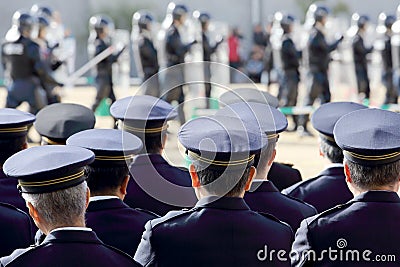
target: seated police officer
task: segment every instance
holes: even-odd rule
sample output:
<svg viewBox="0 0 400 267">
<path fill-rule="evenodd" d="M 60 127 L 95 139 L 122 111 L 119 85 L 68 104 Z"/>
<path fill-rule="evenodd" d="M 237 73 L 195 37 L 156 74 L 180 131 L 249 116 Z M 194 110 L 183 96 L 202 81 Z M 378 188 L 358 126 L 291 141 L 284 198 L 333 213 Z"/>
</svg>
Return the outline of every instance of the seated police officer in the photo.
<svg viewBox="0 0 400 267">
<path fill-rule="evenodd" d="M 172 211 L 163 217 L 148 222 L 134 259 L 144 266 L 261 266 L 270 263 L 276 266 L 288 266 L 289 262 L 279 262 L 276 257 L 266 259 L 268 263 L 257 257 L 257 252 L 266 246 L 270 249 L 287 251 L 291 247 L 292 235 L 291 228 L 270 215 L 262 215 L 250 210 L 243 199 L 244 194 L 249 188 L 256 171 L 253 165 L 255 155 L 266 145 L 267 137 L 258 128 L 244 127 L 239 119 L 225 116 L 218 117 L 214 116 L 194 119 L 182 126 L 179 133 L 179 140 L 187 150 L 187 154 L 191 159 L 190 171 L 193 186 L 199 200 L 192 210 Z"/>
<path fill-rule="evenodd" d="M 219 99 L 220 104 L 223 106 L 239 102 L 248 102 L 263 103 L 275 108 L 279 107 L 279 102 L 277 98 L 269 93 L 252 88 L 239 88 L 234 90 L 230 90 L 222 94 Z M 292 168 L 293 164 L 290 164 L 274 162 L 273 163 L 268 173 L 268 180 L 272 181 L 279 191 L 280 191 L 302 180 L 299 170 Z"/>
<path fill-rule="evenodd" d="M 27 211 L 24 201 L 17 189 L 17 183 L 15 179 L 9 178 L 5 175 L 2 168 L 5 162 L 9 157 L 23 149 L 27 148 L 26 138 L 28 129 L 28 125 L 32 124 L 36 117 L 29 113 L 7 108 L 4 108 L 0 110 L 0 229 L 2 229 L 1 236 L 2 242 L 0 242 L 0 256 L 4 256 L 8 255 L 14 250 L 21 247 L 26 247 L 33 243 L 33 236 L 32 229 L 33 223 L 28 215 L 20 210 Z"/>
<path fill-rule="evenodd" d="M 84 130 L 91 129 L 94 127 L 96 119 L 94 113 L 88 108 L 78 104 L 66 103 L 55 103 L 44 108 L 37 114 L 34 126 L 37 131 L 41 136 L 41 145 L 65 145 L 67 138 L 76 133 Z"/>
<path fill-rule="evenodd" d="M 130 173 L 132 178 L 129 182 L 127 195 L 124 200 L 130 207 L 146 209 L 160 215 L 164 215 L 169 211 L 186 207 L 192 207 L 196 202 L 196 197 L 191 186 L 191 180 L 188 171 L 171 165 L 163 158 L 162 154 L 167 138 L 167 121 L 174 119 L 178 115 L 171 105 L 160 99 L 146 95 L 123 98 L 117 101 L 112 105 L 110 111 L 113 117 L 119 120 L 119 127 L 124 130 L 137 136 L 143 141 L 144 147 L 138 156 L 135 157 L 130 167 Z"/>
<path fill-rule="evenodd" d="M 377 266 L 376 260 L 392 259 L 381 264 L 385 266 L 398 266 L 398 261 L 400 254 L 398 243 L 400 236 L 398 229 L 398 223 L 400 219 L 400 199 L 396 192 L 399 188 L 400 158 L 400 138 L 399 134 L 400 114 L 376 109 L 362 109 L 350 113 L 339 119 L 334 128 L 334 137 L 338 146 L 344 151 L 344 165 L 347 185 L 354 196 L 352 200 L 313 217 L 305 219 L 297 232 L 291 255 L 293 266 L 355 266 Z M 301 256 L 311 250 L 319 258 Z M 385 255 L 383 259 L 380 255 Z"/>
<path fill-rule="evenodd" d="M 42 243 L 28 248 L 15 250 L 11 255 L 0 259 L 0 266 L 98 266 L 136 266 L 132 258 L 118 250 L 102 243 L 91 229 L 85 227 L 85 211 L 88 204 L 90 193 L 85 181 L 84 167 L 94 161 L 94 153 L 88 150 L 78 147 L 53 145 L 55 146 L 38 146 L 19 152 L 8 159 L 3 166 L 5 174 L 18 180 L 18 186 L 29 209 L 29 213 L 40 230 L 47 235 Z"/>
<path fill-rule="evenodd" d="M 137 137 L 129 133 L 118 130 L 108 129 L 90 129 L 75 134 L 67 139 L 67 145 L 77 146 L 89 149 L 95 153 L 95 161 L 89 165 L 85 167 L 87 181 L 90 191 L 90 200 L 86 215 L 86 225 L 94 230 L 100 239 L 107 244 L 115 247 L 133 256 L 140 241 L 144 228 L 145 223 L 149 220 L 158 217 L 153 214 L 139 209 L 132 209 L 122 201 L 127 193 L 127 189 L 129 178 L 129 170 L 128 165 L 135 154 L 142 149 L 142 141 Z"/>
<path fill-rule="evenodd" d="M 289 224 L 294 231 L 300 226 L 301 221 L 305 218 L 317 214 L 315 208 L 299 200 L 288 197 L 282 194 L 267 177 L 270 168 L 274 160 L 276 153 L 276 145 L 280 133 L 286 129 L 288 124 L 285 116 L 278 110 L 266 104 L 250 102 L 241 102 L 229 105 L 218 111 L 216 114 L 224 116 L 239 117 L 245 125 L 252 124 L 256 127 L 260 127 L 268 138 L 268 145 L 262 149 L 260 154 L 256 156 L 256 162 L 257 173 L 250 189 L 245 195 L 244 199 L 251 209 L 258 212 L 264 212 L 269 213 L 275 216 L 279 219 Z"/>
<path fill-rule="evenodd" d="M 333 102 L 322 105 L 313 113 L 311 121 L 312 125 L 319 133 L 319 153 L 327 163 L 326 168 L 316 177 L 298 183 L 282 191 L 285 194 L 302 200 L 314 206 L 320 212 L 327 210 L 339 204 L 344 204 L 353 197 L 345 182 L 345 177 L 343 164 L 343 153 L 336 143 L 333 134 L 334 125 L 341 117 L 353 111 L 368 108 L 365 106 L 351 102 Z"/>
</svg>

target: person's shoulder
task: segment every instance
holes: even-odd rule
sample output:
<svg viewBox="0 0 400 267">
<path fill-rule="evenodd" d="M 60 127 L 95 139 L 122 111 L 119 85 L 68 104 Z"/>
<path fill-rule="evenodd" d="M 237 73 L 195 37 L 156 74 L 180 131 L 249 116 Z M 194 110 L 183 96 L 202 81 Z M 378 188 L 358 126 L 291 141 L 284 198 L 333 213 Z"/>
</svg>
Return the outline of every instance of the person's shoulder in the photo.
<svg viewBox="0 0 400 267">
<path fill-rule="evenodd" d="M 282 191 L 283 194 L 288 195 L 294 194 L 299 191 L 313 184 L 321 176 L 317 176 L 317 177 L 310 178 L 306 180 L 301 181 L 283 190 Z"/>
<path fill-rule="evenodd" d="M 153 219 L 157 218 L 160 218 L 160 216 L 153 212 L 145 209 L 139 208 L 134 208 L 134 210 L 141 214 L 146 215 L 144 216 L 155 218 Z"/>
<path fill-rule="evenodd" d="M 271 214 L 264 212 L 257 212 L 253 211 L 253 212 L 258 214 L 264 218 L 265 218 L 268 223 L 273 225 L 278 228 L 290 234 L 291 236 L 293 233 L 293 231 L 291 227 L 287 223 L 280 220 L 278 218 Z"/>
<path fill-rule="evenodd" d="M 282 196 L 283 197 L 294 206 L 298 207 L 298 208 L 303 210 L 306 211 L 310 212 L 312 214 L 317 214 L 317 211 L 314 206 L 311 205 L 302 200 L 296 198 L 289 195 L 281 194 Z"/>
<path fill-rule="evenodd" d="M 21 266 L 21 264 L 20 260 L 23 260 L 23 257 L 27 256 L 32 253 L 35 253 L 40 246 L 35 246 L 33 245 L 27 248 L 19 249 L 14 250 L 9 256 L 7 256 L 0 258 L 1 267 L 2 266 Z"/>
<path fill-rule="evenodd" d="M 161 217 L 152 220 L 147 223 L 154 229 L 158 227 L 162 226 L 166 224 L 176 222 L 176 220 L 179 220 L 191 215 L 193 213 L 197 211 L 196 207 L 191 209 L 186 209 L 169 211 L 167 214 Z"/>
<path fill-rule="evenodd" d="M 29 215 L 23 211 L 12 205 L 7 203 L 0 202 L 0 212 L 3 213 L 9 214 L 12 213 L 13 215 L 13 219 L 16 219 L 16 217 L 20 217 L 21 219 L 25 219 L 29 221 Z"/>
<path fill-rule="evenodd" d="M 334 207 L 324 211 L 314 216 L 304 219 L 306 220 L 308 225 L 311 226 L 316 225 L 320 225 L 320 223 L 318 222 L 324 221 L 324 225 L 328 225 L 331 218 L 346 211 L 346 210 L 352 206 L 353 202 L 349 200 L 349 202 L 342 204 L 338 205 Z"/>
</svg>

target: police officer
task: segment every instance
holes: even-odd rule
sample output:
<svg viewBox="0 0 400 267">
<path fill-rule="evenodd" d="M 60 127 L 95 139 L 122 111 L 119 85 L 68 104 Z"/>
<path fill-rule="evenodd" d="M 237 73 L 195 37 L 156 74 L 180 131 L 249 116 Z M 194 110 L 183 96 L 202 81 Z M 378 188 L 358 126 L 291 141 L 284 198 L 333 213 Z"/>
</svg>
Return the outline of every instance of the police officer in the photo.
<svg viewBox="0 0 400 267">
<path fill-rule="evenodd" d="M 154 19 L 150 13 L 146 12 L 136 12 L 133 16 L 134 23 L 138 25 L 139 29 L 139 35 L 138 45 L 140 60 L 144 75 L 143 82 L 144 82 L 145 90 L 144 89 L 145 94 L 154 96 L 159 98 L 160 94 L 159 83 L 158 76 L 151 77 L 157 74 L 159 69 L 159 65 L 157 56 L 157 51 L 153 43 L 151 32 L 151 27 Z"/>
<path fill-rule="evenodd" d="M 41 58 L 38 44 L 32 41 L 30 36 L 34 22 L 32 16 L 27 13 L 17 11 L 13 16 L 13 27 L 18 28 L 18 36 L 13 40 L 7 40 L 2 46 L 2 62 L 6 73 L 6 77 L 10 79 L 8 87 L 8 93 L 6 103 L 6 107 L 15 108 L 25 101 L 29 103 L 31 113 L 35 114 L 40 109 L 47 104 L 46 94 L 40 86 L 40 84 L 45 84 L 57 86 L 62 86 L 62 84 L 53 79 Z"/>
<path fill-rule="evenodd" d="M 313 16 L 314 18 L 314 24 L 312 28 L 308 42 L 308 59 L 310 75 L 312 80 L 311 85 L 304 101 L 305 105 L 312 105 L 319 96 L 322 104 L 331 101 L 331 96 L 328 78 L 328 71 L 330 60 L 331 62 L 330 52 L 336 49 L 339 44 L 343 39 L 343 36 L 333 43 L 327 44 L 324 32 L 328 14 L 329 14 L 329 10 L 323 6 L 316 6 Z M 311 135 L 307 129 L 307 119 L 304 115 L 298 118 L 300 119 L 298 130 L 301 135 Z"/>
<path fill-rule="evenodd" d="M 357 21 L 358 30 L 356 35 L 354 36 L 352 44 L 355 69 L 356 76 L 357 80 L 358 92 L 359 94 L 363 94 L 366 99 L 369 99 L 370 95 L 370 89 L 368 73 L 367 66 L 367 60 L 366 56 L 373 51 L 373 47 L 367 49 L 364 44 L 364 39 L 363 37 L 366 31 L 367 25 L 369 21 L 369 17 L 364 15 L 360 15 Z"/>
<path fill-rule="evenodd" d="M 107 244 L 117 248 L 132 256 L 139 244 L 145 223 L 149 220 L 158 217 L 153 214 L 144 210 L 131 208 L 122 201 L 127 193 L 127 188 L 129 180 L 129 170 L 128 166 L 134 155 L 138 153 L 142 148 L 142 141 L 137 137 L 132 134 L 118 130 L 108 129 L 90 129 L 72 135 L 67 141 L 67 145 L 77 146 L 89 149 L 95 153 L 95 161 L 86 167 L 87 182 L 90 190 L 90 199 L 86 214 L 86 222 L 87 226 L 94 230 L 100 239 Z"/>
<path fill-rule="evenodd" d="M 281 194 L 272 181 L 268 181 L 268 173 L 276 155 L 276 145 L 279 138 L 279 134 L 286 129 L 288 124 L 285 116 L 275 108 L 263 103 L 245 102 L 241 102 L 229 105 L 218 111 L 215 115 L 235 117 L 239 117 L 245 125 L 250 124 L 261 128 L 268 138 L 268 145 L 261 150 L 260 154 L 256 156 L 255 164 L 257 171 L 249 191 L 245 193 L 244 199 L 251 209 L 255 211 L 268 213 L 289 224 L 294 231 L 300 226 L 300 222 L 305 218 L 317 214 L 315 208 L 299 200 Z"/>
<path fill-rule="evenodd" d="M 58 103 L 47 106 L 39 112 L 38 112 L 34 126 L 36 130 L 41 136 L 41 145 L 64 145 L 68 137 L 78 132 L 85 130 L 94 128 L 96 120 L 93 111 L 86 107 L 78 104 L 64 103 Z"/>
<path fill-rule="evenodd" d="M 211 17 L 208 13 L 200 13 L 198 19 L 201 25 L 202 29 L 202 35 L 203 57 L 203 61 L 205 62 L 203 66 L 204 74 L 204 80 L 206 103 L 206 108 L 210 108 L 211 86 L 210 80 L 211 76 L 211 74 L 210 65 L 208 62 L 212 61 L 211 60 L 211 55 L 216 51 L 219 46 L 223 41 L 223 39 L 219 40 L 215 45 L 211 46 L 210 41 L 208 35 L 208 29 Z"/>
<path fill-rule="evenodd" d="M 185 56 L 193 44 L 197 43 L 197 39 L 188 44 L 183 43 L 178 29 L 184 24 L 188 10 L 186 6 L 178 4 L 174 8 L 172 12 L 173 21 L 166 34 L 166 44 L 165 46 L 167 58 L 167 67 L 169 68 L 166 73 L 166 89 L 168 90 L 163 97 L 166 102 L 170 103 L 174 101 L 178 101 L 178 114 L 181 124 L 183 125 L 186 119 L 184 114 L 183 105 L 185 98 L 183 90 L 184 76 L 184 66 L 176 66 L 185 62 Z"/>
<path fill-rule="evenodd" d="M 94 153 L 84 148 L 69 146 L 40 146 L 24 150 L 10 157 L 3 166 L 5 174 L 18 180 L 18 187 L 29 208 L 29 212 L 35 223 L 43 233 L 47 235 L 41 244 L 17 250 L 9 256 L 0 259 L 0 266 L 110 266 L 114 265 L 123 266 L 137 266 L 130 256 L 112 247 L 102 243 L 91 229 L 85 227 L 85 211 L 88 204 L 90 193 L 86 183 L 83 168 L 94 161 Z"/>
<path fill-rule="evenodd" d="M 109 98 L 113 102 L 116 100 L 113 88 L 112 75 L 112 64 L 116 62 L 123 51 L 125 47 L 119 51 L 115 54 L 110 55 L 103 60 L 97 64 L 96 83 L 97 94 L 95 100 L 94 104 L 92 106 L 92 110 L 95 112 L 101 101 L 105 98 Z M 109 40 L 112 28 L 113 28 L 113 23 L 111 19 L 105 16 L 101 15 L 97 15 L 90 18 L 90 24 L 93 28 L 95 32 L 96 36 L 94 41 L 95 51 L 94 56 L 96 56 L 104 51 L 110 47 L 110 40 Z"/>
<path fill-rule="evenodd" d="M 300 80 L 299 65 L 299 61 L 301 57 L 301 51 L 297 50 L 291 36 L 293 29 L 294 17 L 290 15 L 284 15 L 280 23 L 284 33 L 282 42 L 281 55 L 284 73 L 283 86 L 283 90 L 280 101 L 282 106 L 296 106 L 297 102 L 298 90 L 298 85 Z M 297 130 L 297 116 L 292 116 L 295 125 L 293 130 Z"/>
<path fill-rule="evenodd" d="M 313 114 L 311 122 L 314 127 L 319 133 L 319 153 L 325 160 L 328 166 L 318 176 L 298 183 L 284 190 L 283 193 L 302 200 L 314 206 L 320 213 L 339 204 L 344 204 L 352 198 L 351 192 L 349 191 L 345 182 L 345 177 L 343 165 L 343 153 L 334 140 L 333 131 L 335 123 L 343 116 L 353 111 L 368 108 L 365 106 L 351 102 L 332 102 L 320 106 Z"/>
<path fill-rule="evenodd" d="M 174 211 L 161 218 L 148 222 L 140 244 L 134 258 L 144 266 L 156 265 L 169 266 L 263 266 L 270 264 L 276 266 L 288 266 L 288 262 L 280 262 L 277 258 L 273 257 L 264 260 L 261 256 L 257 259 L 257 251 L 262 250 L 266 245 L 269 249 L 289 251 L 292 240 L 292 232 L 289 226 L 282 223 L 270 215 L 257 213 L 250 210 L 243 199 L 244 193 L 250 188 L 251 182 L 255 174 L 254 157 L 266 144 L 267 136 L 262 133 L 258 127 L 243 127 L 242 122 L 237 118 L 224 116 L 195 118 L 182 126 L 179 132 L 179 141 L 186 149 L 188 155 L 192 161 L 190 172 L 194 189 L 199 200 L 194 208 L 190 210 Z"/>
<path fill-rule="evenodd" d="M 387 15 L 384 22 L 386 30 L 384 37 L 385 46 L 382 51 L 383 71 L 383 82 L 386 87 L 386 95 L 385 99 L 384 104 L 396 104 L 398 97 L 398 92 L 393 83 L 393 73 L 392 50 L 391 40 L 392 36 L 392 26 L 397 19 L 392 15 Z"/>
<path fill-rule="evenodd" d="M 354 196 L 352 200 L 313 217 L 305 219 L 297 232 L 292 253 L 292 266 L 299 266 L 376 265 L 376 260 L 381 260 L 380 255 L 393 255 L 391 260 L 381 262 L 386 266 L 397 266 L 400 253 L 396 240 L 400 239 L 400 234 L 397 230 L 400 217 L 400 199 L 397 193 L 399 186 L 400 158 L 400 138 L 398 128 L 400 124 L 400 115 L 393 112 L 376 109 L 362 109 L 350 113 L 339 119 L 334 128 L 334 137 L 338 146 L 343 149 L 345 159 L 344 164 L 347 185 Z M 317 255 L 318 261 L 310 257 L 296 257 L 311 251 Z M 355 255 L 356 251 L 359 256 Z"/>
<path fill-rule="evenodd" d="M 121 129 L 129 132 L 137 136 L 143 141 L 144 147 L 140 154 L 135 157 L 130 167 L 131 178 L 129 182 L 127 195 L 124 200 L 130 207 L 146 209 L 160 215 L 164 215 L 169 211 L 193 206 L 196 202 L 196 197 L 192 188 L 189 174 L 187 169 L 175 167 L 169 164 L 162 155 L 167 139 L 167 135 L 168 121 L 176 118 L 177 113 L 171 105 L 160 99 L 150 96 L 145 95 L 141 96 L 137 96 L 124 98 L 116 101 L 110 108 L 111 115 L 118 120 L 118 125 Z"/>
</svg>

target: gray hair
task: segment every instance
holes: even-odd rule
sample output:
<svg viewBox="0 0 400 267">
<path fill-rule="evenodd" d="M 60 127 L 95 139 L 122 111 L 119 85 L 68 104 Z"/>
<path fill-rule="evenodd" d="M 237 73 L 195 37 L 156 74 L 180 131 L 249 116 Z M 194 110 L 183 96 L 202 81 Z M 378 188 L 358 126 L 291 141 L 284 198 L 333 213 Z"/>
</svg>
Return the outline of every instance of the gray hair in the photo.
<svg viewBox="0 0 400 267">
<path fill-rule="evenodd" d="M 392 185 L 396 183 L 399 179 L 400 175 L 400 160 L 392 163 L 382 165 L 372 166 L 365 166 L 357 164 L 345 159 L 345 163 L 348 165 L 352 181 L 359 188 L 365 190 L 369 190 L 374 189 L 378 187 Z"/>
<path fill-rule="evenodd" d="M 42 219 L 51 226 L 55 227 L 72 225 L 78 221 L 76 220 L 84 220 L 84 216 L 86 207 L 86 203 L 87 185 L 85 180 L 84 182 L 76 186 L 48 193 L 32 194 L 23 193 L 22 196 L 27 202 L 31 203 L 33 207 L 37 210 Z"/>
<path fill-rule="evenodd" d="M 273 140 L 268 140 L 268 145 L 260 152 L 260 156 L 259 161 L 257 165 L 257 173 L 265 173 L 267 169 L 267 163 L 271 158 L 274 151 L 276 147 L 277 141 L 277 139 L 271 139 Z"/>
<path fill-rule="evenodd" d="M 327 159 L 328 159 L 333 163 L 343 163 L 343 158 L 344 158 L 342 149 L 337 146 L 332 145 L 326 142 L 324 139 L 320 138 L 320 147 L 321 151 Z"/>
</svg>

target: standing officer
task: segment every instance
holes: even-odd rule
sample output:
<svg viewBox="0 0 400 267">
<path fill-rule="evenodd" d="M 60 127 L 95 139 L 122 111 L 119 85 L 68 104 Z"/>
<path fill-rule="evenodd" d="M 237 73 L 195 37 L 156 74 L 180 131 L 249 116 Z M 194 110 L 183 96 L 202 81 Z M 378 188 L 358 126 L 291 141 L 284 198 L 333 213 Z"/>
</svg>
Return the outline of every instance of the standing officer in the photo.
<svg viewBox="0 0 400 267">
<path fill-rule="evenodd" d="M 96 83 L 97 94 L 95 100 L 94 104 L 92 106 L 92 110 L 95 112 L 101 101 L 105 98 L 109 98 L 113 103 L 116 99 L 113 88 L 112 73 L 112 64 L 116 62 L 124 49 L 123 48 L 115 54 L 110 55 L 103 60 L 97 64 Z M 111 31 L 113 27 L 113 23 L 111 19 L 105 16 L 98 15 L 90 18 L 90 24 L 93 28 L 95 32 L 96 36 L 94 42 L 95 51 L 94 56 L 96 56 L 102 52 L 110 47 L 110 37 Z"/>
<path fill-rule="evenodd" d="M 135 154 L 142 149 L 142 141 L 137 137 L 129 133 L 118 130 L 108 129 L 90 129 L 72 135 L 67 141 L 67 145 L 76 146 L 89 149 L 95 153 L 95 161 L 89 165 L 85 167 L 87 181 L 90 191 L 90 199 L 86 214 L 86 222 L 87 226 L 94 230 L 100 239 L 107 244 L 117 248 L 132 256 L 138 247 L 145 224 L 148 220 L 156 218 L 155 214 L 138 209 L 133 209 L 126 205 L 123 201 L 127 193 L 127 188 L 129 180 L 129 170 L 128 166 Z"/>
<path fill-rule="evenodd" d="M 397 19 L 392 15 L 387 15 L 384 22 L 386 29 L 385 33 L 384 38 L 385 45 L 382 51 L 383 71 L 383 82 L 386 87 L 386 95 L 384 104 L 396 104 L 398 99 L 398 92 L 394 85 L 393 80 L 393 73 L 392 50 L 391 40 L 392 36 L 392 26 Z"/>
<path fill-rule="evenodd" d="M 336 49 L 339 44 L 343 39 L 343 36 L 332 44 L 327 44 L 325 36 L 325 26 L 329 12 L 327 8 L 323 6 L 317 6 L 313 15 L 314 17 L 314 23 L 308 43 L 308 60 L 311 79 L 311 85 L 309 88 L 304 104 L 308 106 L 313 104 L 317 98 L 320 98 L 322 104 L 331 101 L 331 96 L 328 77 L 329 62 L 331 61 L 330 52 Z M 299 117 L 298 129 L 300 134 L 311 135 L 307 129 L 307 123 L 308 119 L 306 115 Z"/>
<path fill-rule="evenodd" d="M 219 40 L 215 45 L 211 46 L 210 41 L 208 35 L 208 29 L 210 21 L 211 16 L 207 13 L 200 13 L 198 20 L 200 21 L 202 29 L 202 37 L 203 55 L 203 59 L 204 63 L 203 67 L 204 73 L 204 80 L 206 103 L 206 108 L 210 108 L 211 85 L 210 81 L 211 75 L 210 63 L 211 59 L 211 55 L 216 51 L 219 46 L 223 41 L 223 39 Z"/>
<path fill-rule="evenodd" d="M 183 43 L 179 32 L 179 28 L 182 27 L 185 21 L 188 10 L 186 6 L 177 4 L 174 8 L 172 12 L 173 21 L 166 34 L 166 44 L 167 66 L 169 68 L 166 73 L 166 90 L 168 90 L 162 98 L 169 103 L 175 101 L 179 102 L 178 111 L 179 120 L 182 125 L 185 123 L 185 117 L 183 107 L 185 98 L 183 90 L 184 78 L 184 66 L 176 66 L 185 62 L 185 56 L 193 44 L 197 43 L 197 39 L 188 44 Z"/>
<path fill-rule="evenodd" d="M 18 28 L 18 36 L 13 40 L 7 40 L 2 46 L 2 62 L 6 73 L 6 77 L 11 80 L 8 86 L 8 93 L 6 103 L 6 107 L 15 108 L 25 101 L 29 103 L 31 113 L 36 114 L 36 112 L 47 104 L 46 94 L 40 86 L 41 84 L 45 84 L 57 86 L 63 86 L 53 79 L 41 58 L 38 44 L 31 40 L 31 33 L 34 23 L 32 16 L 27 13 L 16 11 L 13 16 L 13 28 Z"/>
<path fill-rule="evenodd" d="M 124 200 L 131 208 L 140 208 L 148 210 L 160 215 L 164 215 L 169 211 L 193 206 L 196 202 L 196 197 L 192 188 L 189 174 L 187 170 L 183 168 L 179 168 L 171 165 L 164 159 L 162 155 L 167 139 L 167 135 L 168 121 L 176 118 L 177 114 L 171 105 L 160 99 L 150 96 L 145 95 L 141 96 L 128 97 L 118 100 L 112 105 L 110 111 L 112 116 L 118 120 L 118 126 L 122 129 L 135 135 L 141 139 L 144 145 L 143 150 L 134 159 L 130 167 L 131 178 L 129 182 L 127 195 Z"/>
<path fill-rule="evenodd" d="M 133 16 L 133 22 L 138 26 L 139 30 L 139 40 L 137 40 L 140 59 L 144 77 L 143 76 L 143 80 L 145 88 L 144 93 L 155 97 L 159 97 L 160 95 L 159 83 L 158 76 L 151 77 L 157 74 L 159 70 L 159 65 L 157 55 L 157 51 L 153 43 L 151 31 L 152 24 L 154 20 L 150 13 L 142 11 L 143 12 L 136 12 Z"/>
<path fill-rule="evenodd" d="M 359 94 L 363 94 L 363 98 L 370 99 L 370 89 L 368 73 L 367 66 L 367 60 L 366 56 L 373 51 L 373 47 L 367 49 L 364 44 L 364 35 L 366 31 L 367 25 L 369 21 L 369 17 L 364 15 L 360 15 L 357 21 L 358 30 L 353 40 L 352 44 L 355 69 L 357 81 L 358 91 Z"/>
<path fill-rule="evenodd" d="M 299 65 L 299 61 L 301 57 L 301 51 L 297 50 L 291 36 L 293 29 L 293 24 L 295 20 L 293 16 L 289 15 L 284 15 L 280 23 L 284 33 L 282 42 L 281 55 L 284 73 L 283 86 L 283 90 L 280 101 L 282 106 L 296 106 L 297 102 L 298 90 L 298 85 L 300 80 Z M 297 116 L 292 116 L 295 125 L 293 130 L 297 130 Z"/>
<path fill-rule="evenodd" d="M 347 185 L 354 196 L 352 200 L 313 217 L 305 219 L 297 232 L 292 253 L 292 266 L 343 266 L 347 265 L 368 266 L 376 266 L 379 260 L 383 266 L 397 266 L 400 253 L 397 242 L 400 238 L 398 223 L 400 219 L 400 199 L 397 193 L 399 186 L 400 160 L 400 137 L 399 133 L 400 115 L 393 112 L 376 109 L 362 109 L 350 113 L 339 119 L 334 128 L 334 137 L 338 146 L 342 149 L 345 157 L 344 165 Z M 300 257 L 312 251 L 318 257 L 318 261 L 313 257 Z M 393 255 L 389 261 L 389 256 L 381 259 L 380 255 Z"/>
<path fill-rule="evenodd" d="M 179 140 L 186 149 L 188 155 L 192 161 L 190 172 L 194 189 L 199 200 L 192 210 L 173 211 L 161 218 L 148 222 L 140 244 L 134 258 L 144 266 L 158 265 L 163 266 L 264 266 L 270 264 L 276 266 L 289 266 L 288 262 L 280 261 L 275 257 L 267 257 L 263 260 L 262 255 L 256 252 L 267 247 L 276 251 L 290 251 L 293 233 L 289 227 L 270 215 L 257 213 L 250 210 L 243 199 L 244 194 L 250 187 L 253 178 L 256 172 L 253 165 L 255 155 L 266 145 L 267 136 L 262 133 L 258 127 L 243 127 L 240 119 L 226 116 L 199 117 L 190 121 L 181 127 L 179 134 Z"/>
<path fill-rule="evenodd" d="M 127 254 L 101 242 L 91 229 L 85 227 L 85 211 L 88 204 L 90 193 L 85 180 L 84 167 L 94 161 L 94 152 L 79 147 L 67 146 L 40 146 L 24 150 L 10 157 L 3 166 L 5 174 L 18 180 L 18 187 L 29 209 L 29 213 L 40 230 L 47 236 L 41 244 L 22 249 L 15 250 L 11 255 L 0 259 L 0 266 L 61 266 L 138 266 Z"/>
<path fill-rule="evenodd" d="M 352 195 L 346 186 L 343 164 L 343 153 L 334 140 L 333 131 L 336 122 L 343 116 L 353 111 L 368 108 L 365 106 L 351 102 L 332 102 L 320 106 L 313 114 L 311 122 L 314 127 L 319 133 L 319 153 L 325 159 L 327 166 L 325 170 L 321 172 L 318 176 L 298 183 L 284 190 L 283 193 L 302 200 L 314 206 L 320 213 L 337 205 L 345 203 L 351 199 Z"/>
<path fill-rule="evenodd" d="M 279 138 L 279 134 L 286 129 L 288 124 L 285 116 L 275 108 L 263 103 L 245 102 L 241 102 L 229 105 L 218 111 L 215 115 L 235 117 L 239 117 L 245 125 L 250 124 L 260 128 L 267 135 L 268 141 L 268 145 L 261 150 L 260 154 L 255 156 L 255 164 L 257 172 L 251 186 L 250 190 L 245 193 L 244 199 L 251 209 L 258 212 L 268 213 L 289 224 L 294 231 L 299 227 L 302 220 L 307 217 L 317 214 L 315 208 L 299 200 L 281 194 L 272 181 L 268 181 L 268 173 L 276 156 L 276 145 Z"/>
</svg>

